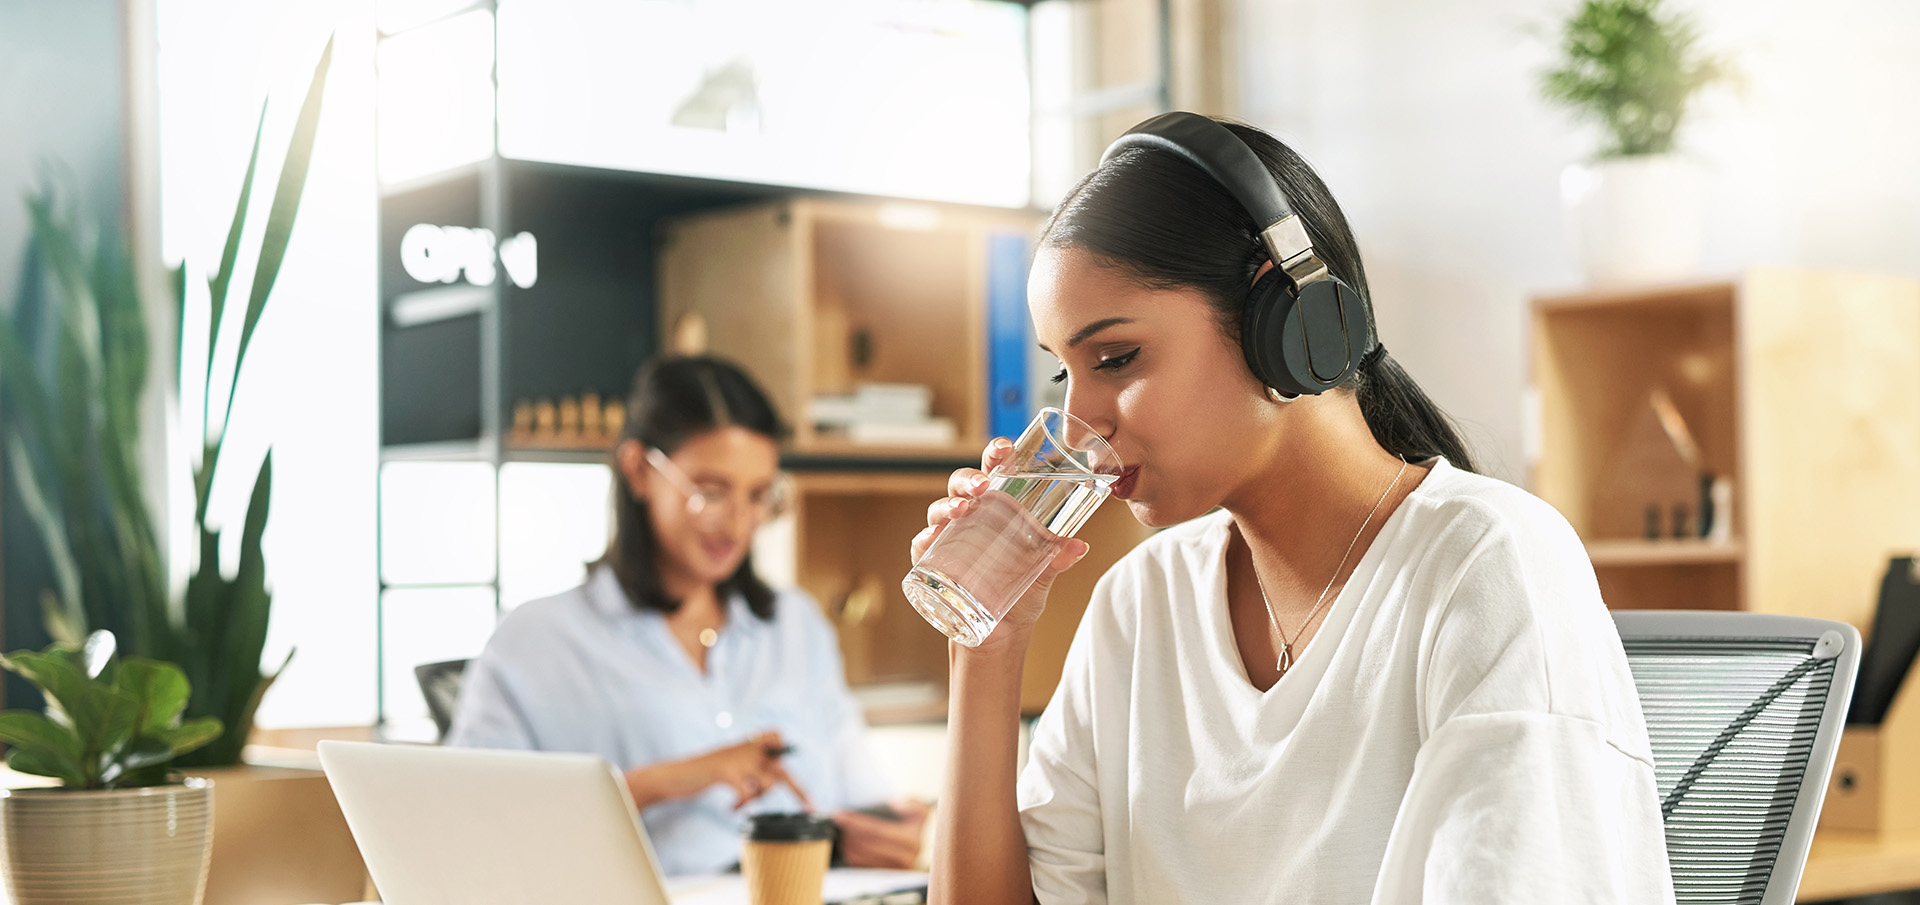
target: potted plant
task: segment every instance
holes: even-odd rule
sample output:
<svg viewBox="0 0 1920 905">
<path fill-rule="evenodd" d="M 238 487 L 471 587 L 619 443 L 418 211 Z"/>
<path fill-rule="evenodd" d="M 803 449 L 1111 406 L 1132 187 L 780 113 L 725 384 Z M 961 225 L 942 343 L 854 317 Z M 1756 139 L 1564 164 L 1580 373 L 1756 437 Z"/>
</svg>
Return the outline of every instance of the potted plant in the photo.
<svg viewBox="0 0 1920 905">
<path fill-rule="evenodd" d="M 217 718 L 181 719 L 191 693 L 188 681 L 177 665 L 146 659 L 117 657 L 113 635 L 96 631 L 82 647 L 57 643 L 41 652 L 18 651 L 0 657 L 0 666 L 26 678 L 46 697 L 46 714 L 20 710 L 0 712 L 0 740 L 10 748 L 6 763 L 15 771 L 59 779 L 58 787 L 0 790 L 0 870 L 13 905 L 107 901 L 161 905 L 196 905 L 203 893 L 212 840 L 212 782 L 203 778 L 179 778 L 169 772 L 175 758 L 213 742 L 223 728 Z"/>
<path fill-rule="evenodd" d="M 1675 150 L 1676 136 L 1698 91 L 1733 76 L 1730 63 L 1700 51 L 1697 30 L 1686 17 L 1663 8 L 1663 0 L 1584 0 L 1562 31 L 1559 65 L 1543 74 L 1541 88 L 1545 99 L 1602 128 L 1606 140 L 1592 161 L 1567 167 L 1562 179 L 1562 194 L 1587 280 L 1599 284 L 1672 279 L 1691 275 L 1698 266 L 1704 234 L 1704 198 L 1700 168 Z"/>
<path fill-rule="evenodd" d="M 271 602 L 262 547 L 273 478 L 271 450 L 259 463 L 240 530 L 237 564 L 222 568 L 222 526 L 209 517 L 208 502 L 219 473 L 232 402 L 250 344 L 283 262 L 308 171 L 333 44 L 330 39 L 318 61 L 289 143 L 251 268 L 237 268 L 262 139 L 256 136 L 218 269 L 209 279 L 208 335 L 200 397 L 181 400 L 181 411 L 198 410 L 200 423 L 184 425 L 190 440 L 194 505 L 193 563 L 181 600 L 170 593 L 160 537 L 167 520 L 149 511 L 141 459 L 139 403 L 145 389 L 150 341 L 143 304 L 117 228 L 90 229 L 48 189 L 27 200 L 32 227 L 25 289 L 11 319 L 0 316 L 0 395 L 7 409 L 0 430 L 6 464 L 47 551 L 55 586 L 40 601 L 52 638 L 76 645 L 91 629 L 115 631 L 129 654 L 175 663 L 191 682 L 185 713 L 195 724 L 224 726 L 220 736 L 189 754 L 183 764 L 224 767 L 238 763 L 261 698 L 280 671 L 264 672 L 261 663 Z M 186 268 L 175 271 L 173 303 L 184 317 Z M 233 347 L 231 373 L 215 375 L 214 349 Z M 250 285 L 232 285 L 235 273 L 251 271 Z M 226 387 L 224 400 L 214 398 L 214 387 Z"/>
</svg>

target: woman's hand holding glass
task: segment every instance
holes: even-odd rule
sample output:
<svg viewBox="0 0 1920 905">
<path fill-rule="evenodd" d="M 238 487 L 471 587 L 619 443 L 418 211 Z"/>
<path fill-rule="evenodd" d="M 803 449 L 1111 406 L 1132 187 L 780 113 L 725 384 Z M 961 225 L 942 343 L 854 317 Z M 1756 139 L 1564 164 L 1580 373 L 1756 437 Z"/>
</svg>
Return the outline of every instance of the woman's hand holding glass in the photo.
<svg viewBox="0 0 1920 905">
<path fill-rule="evenodd" d="M 995 438 L 984 451 L 981 469 L 963 468 L 950 474 L 947 496 L 929 505 L 928 526 L 916 535 L 911 542 L 911 558 L 917 563 L 952 520 L 971 511 L 989 484 L 988 472 L 1008 461 L 1014 451 L 1014 444 L 1008 438 Z M 981 643 L 981 648 L 1006 644 L 1025 645 L 1032 626 L 1043 612 L 1047 595 L 1056 576 L 1079 561 L 1090 550 L 1087 542 L 1074 538 L 1066 538 L 1038 578 L 1000 620 L 999 626 Z"/>
</svg>

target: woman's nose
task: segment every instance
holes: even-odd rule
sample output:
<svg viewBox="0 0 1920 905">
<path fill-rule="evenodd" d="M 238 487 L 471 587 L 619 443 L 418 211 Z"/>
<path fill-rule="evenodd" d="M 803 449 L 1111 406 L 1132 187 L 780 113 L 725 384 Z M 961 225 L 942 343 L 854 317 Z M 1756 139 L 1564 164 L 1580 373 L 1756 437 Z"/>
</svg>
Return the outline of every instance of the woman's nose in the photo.
<svg viewBox="0 0 1920 905">
<path fill-rule="evenodd" d="M 1111 439 L 1117 425 L 1112 415 L 1113 408 L 1111 398 L 1098 398 L 1095 394 L 1083 391 L 1076 392 L 1070 385 L 1061 408 L 1069 414 L 1084 422 L 1090 427 L 1103 439 Z"/>
</svg>

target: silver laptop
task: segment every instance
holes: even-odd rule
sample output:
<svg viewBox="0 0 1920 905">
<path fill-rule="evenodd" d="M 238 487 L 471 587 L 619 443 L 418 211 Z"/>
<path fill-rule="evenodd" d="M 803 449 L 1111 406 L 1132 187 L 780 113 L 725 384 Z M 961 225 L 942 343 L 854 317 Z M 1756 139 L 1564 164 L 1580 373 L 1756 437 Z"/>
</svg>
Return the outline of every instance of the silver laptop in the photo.
<svg viewBox="0 0 1920 905">
<path fill-rule="evenodd" d="M 531 905 L 536 902 L 586 905 L 672 905 L 658 864 L 621 777 L 604 761 L 591 755 L 509 752 L 326 741 L 319 744 L 320 759 L 384 905 Z"/>
</svg>

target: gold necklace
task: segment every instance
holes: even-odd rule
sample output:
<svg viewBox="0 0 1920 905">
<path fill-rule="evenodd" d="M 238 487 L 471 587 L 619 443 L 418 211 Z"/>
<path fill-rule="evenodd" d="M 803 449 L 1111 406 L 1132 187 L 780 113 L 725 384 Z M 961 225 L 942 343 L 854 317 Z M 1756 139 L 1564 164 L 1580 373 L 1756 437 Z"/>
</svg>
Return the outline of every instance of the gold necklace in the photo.
<svg viewBox="0 0 1920 905">
<path fill-rule="evenodd" d="M 1281 643 L 1276 668 L 1283 676 L 1293 663 L 1292 645 L 1305 631 L 1320 610 L 1352 551 L 1373 517 L 1404 474 L 1408 463 L 1403 460 L 1400 470 L 1381 495 L 1353 538 L 1328 582 L 1300 627 L 1295 633 L 1293 639 L 1289 639 L 1281 628 L 1259 577 L 1257 567 L 1253 569 L 1255 581 L 1273 628 Z"/>
</svg>

